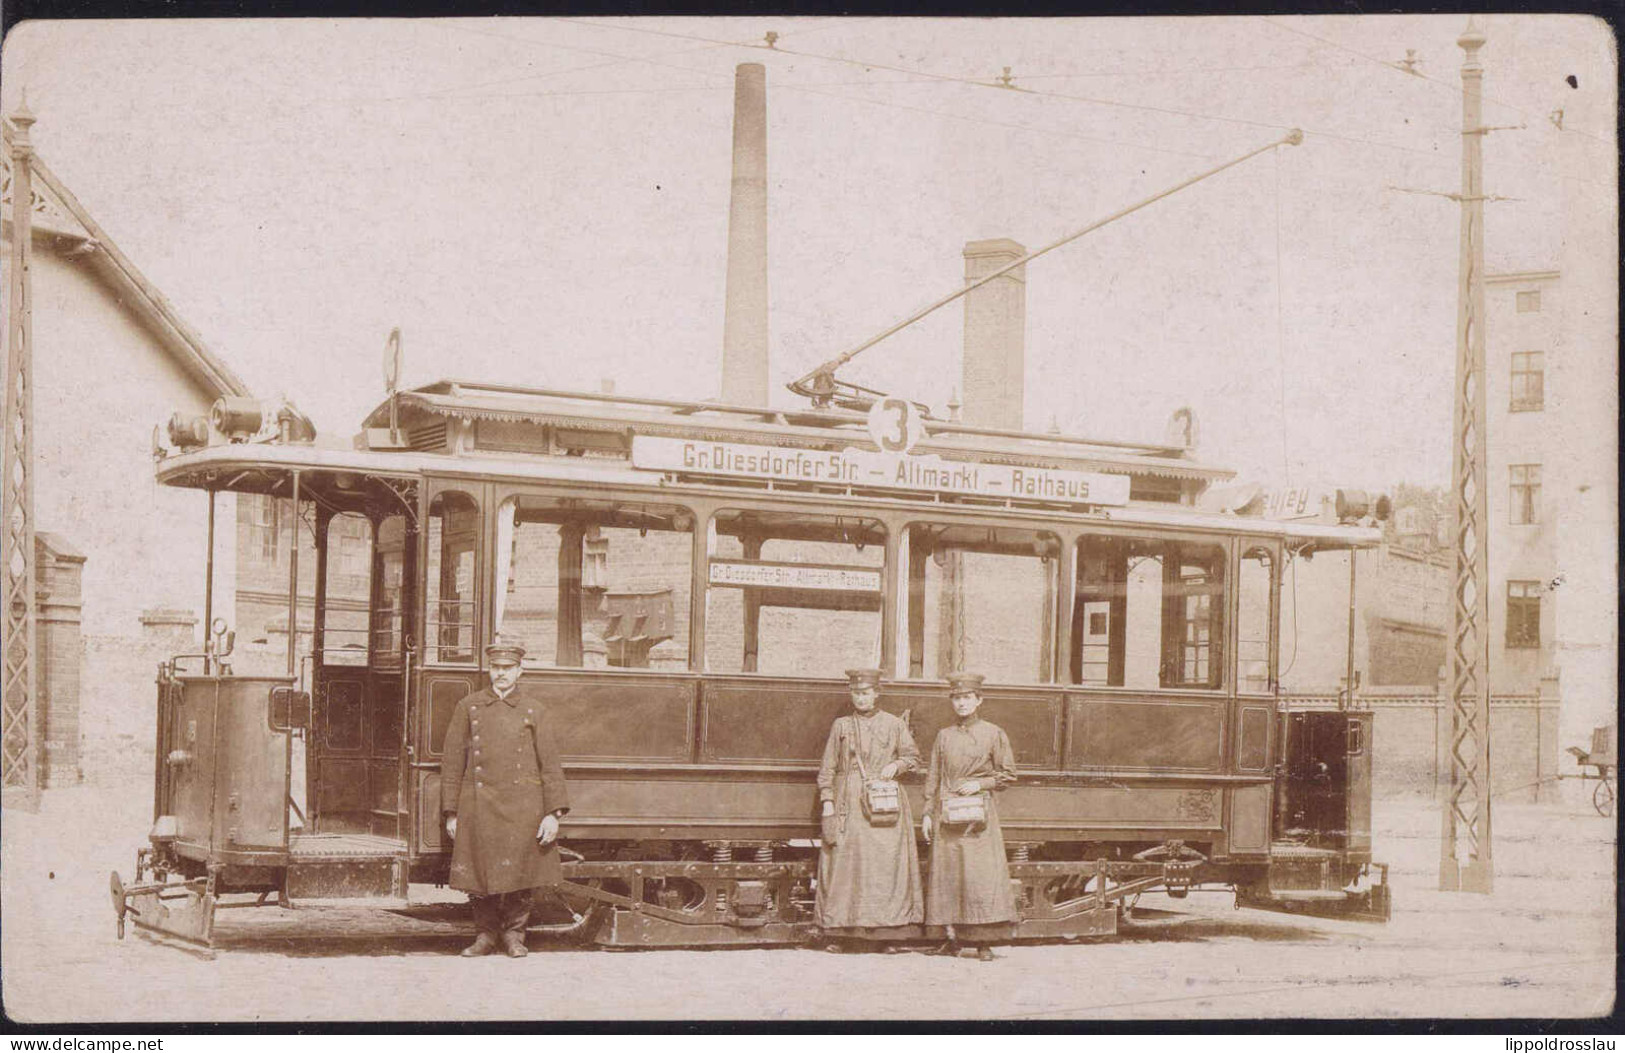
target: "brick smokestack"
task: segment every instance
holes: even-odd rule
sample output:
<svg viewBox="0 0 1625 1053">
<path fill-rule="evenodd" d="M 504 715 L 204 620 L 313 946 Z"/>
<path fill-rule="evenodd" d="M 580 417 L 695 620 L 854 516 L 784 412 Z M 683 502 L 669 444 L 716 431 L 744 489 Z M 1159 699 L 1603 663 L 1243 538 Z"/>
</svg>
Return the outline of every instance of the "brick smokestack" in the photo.
<svg viewBox="0 0 1625 1053">
<path fill-rule="evenodd" d="M 768 404 L 767 176 L 765 66 L 757 63 L 741 63 L 736 70 L 733 146 L 721 395 L 725 403 L 761 406 Z"/>
<path fill-rule="evenodd" d="M 1023 426 L 1025 309 L 1025 265 L 1021 266 L 965 295 L 962 365 L 963 420 L 984 426 L 1020 430 Z M 967 284 L 1027 255 L 1023 245 L 1006 238 L 968 242 L 963 251 Z"/>
</svg>

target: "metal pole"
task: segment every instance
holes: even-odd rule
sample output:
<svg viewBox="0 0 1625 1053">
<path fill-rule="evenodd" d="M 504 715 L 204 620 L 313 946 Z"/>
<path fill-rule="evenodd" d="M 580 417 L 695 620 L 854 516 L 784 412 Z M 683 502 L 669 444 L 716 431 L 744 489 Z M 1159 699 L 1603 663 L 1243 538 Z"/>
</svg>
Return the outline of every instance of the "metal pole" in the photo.
<svg viewBox="0 0 1625 1053">
<path fill-rule="evenodd" d="M 1440 890 L 1490 892 L 1493 885 L 1490 809 L 1489 609 L 1485 350 L 1482 155 L 1482 69 L 1477 56 L 1486 39 L 1471 17 L 1457 44 L 1463 49 L 1461 255 L 1452 438 L 1455 566 L 1450 650 L 1451 716 L 1449 789 L 1442 814 Z"/>
<path fill-rule="evenodd" d="M 292 678 L 297 672 L 297 663 L 299 538 L 298 532 L 301 473 L 296 470 L 291 473 L 292 487 L 290 527 L 288 613 L 287 675 Z"/>
<path fill-rule="evenodd" d="M 208 493 L 208 516 L 205 596 L 203 629 L 205 664 L 204 672 L 206 676 L 213 675 L 216 659 L 213 633 L 212 596 L 215 570 L 216 518 L 216 491 L 211 488 Z"/>
<path fill-rule="evenodd" d="M 1356 566 L 1357 550 L 1350 548 L 1349 553 L 1349 573 L 1345 691 L 1340 700 L 1340 708 L 1351 711 L 1354 707 L 1355 673 Z"/>
<path fill-rule="evenodd" d="M 36 570 L 33 468 L 33 390 L 31 305 L 32 201 L 32 149 L 29 130 L 36 120 L 24 104 L 12 116 L 10 142 L 13 203 L 4 405 L 3 469 L 0 473 L 0 621 L 4 631 L 0 646 L 0 725 L 0 782 L 8 804 L 36 807 L 42 782 L 40 736 L 42 721 L 37 695 Z"/>
</svg>

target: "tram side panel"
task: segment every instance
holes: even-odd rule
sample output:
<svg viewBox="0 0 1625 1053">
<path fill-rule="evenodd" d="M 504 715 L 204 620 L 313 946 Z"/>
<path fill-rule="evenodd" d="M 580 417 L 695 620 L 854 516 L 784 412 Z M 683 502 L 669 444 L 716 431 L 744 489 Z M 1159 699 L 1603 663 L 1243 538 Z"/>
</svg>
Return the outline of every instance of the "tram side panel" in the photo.
<svg viewBox="0 0 1625 1053">
<path fill-rule="evenodd" d="M 573 784 L 567 837 L 584 839 L 627 840 L 703 839 L 776 840 L 817 837 L 817 796 L 809 768 L 818 764 L 831 723 L 848 708 L 846 685 L 781 678 L 677 676 L 629 672 L 560 671 L 528 672 L 526 688 L 548 707 Z M 1022 780 L 999 798 L 1008 839 L 1032 842 L 1159 842 L 1176 837 L 1221 850 L 1228 845 L 1222 756 L 1228 700 L 1102 700 L 1062 689 L 989 687 L 983 713 L 1010 734 Z M 472 687 L 470 674 L 425 672 L 426 721 L 418 770 L 418 851 L 427 854 L 444 851 L 438 825 L 438 770 L 445 725 L 458 698 Z M 953 717 L 938 687 L 891 684 L 886 686 L 881 705 L 909 721 L 925 763 L 935 736 Z M 1258 786 L 1239 786 L 1241 806 L 1231 804 L 1250 832 L 1243 837 L 1249 851 L 1262 853 L 1269 806 L 1268 774 L 1260 769 Z M 918 814 L 922 779 L 906 780 Z"/>
</svg>

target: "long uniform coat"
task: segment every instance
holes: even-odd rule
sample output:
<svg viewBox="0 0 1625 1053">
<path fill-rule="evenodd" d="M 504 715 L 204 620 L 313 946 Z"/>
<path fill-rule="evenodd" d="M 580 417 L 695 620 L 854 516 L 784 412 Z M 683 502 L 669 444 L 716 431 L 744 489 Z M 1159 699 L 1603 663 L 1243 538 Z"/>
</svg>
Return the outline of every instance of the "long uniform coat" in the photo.
<svg viewBox="0 0 1625 1053">
<path fill-rule="evenodd" d="M 817 781 L 821 800 L 835 803 L 836 843 L 825 846 L 820 855 L 815 917 L 824 929 L 880 928 L 921 923 L 923 913 L 920 872 L 908 797 L 900 796 L 900 815 L 893 826 L 870 826 L 862 810 L 863 771 L 872 779 L 888 764 L 897 760 L 899 773 L 919 768 L 919 752 L 904 720 L 876 708 L 867 715 L 853 713 L 835 720 L 828 738 Z"/>
<path fill-rule="evenodd" d="M 557 884 L 562 876 L 556 842 L 544 848 L 536 840 L 539 824 L 548 813 L 569 811 L 567 789 L 553 734 L 542 706 L 529 698 L 522 682 L 503 700 L 487 687 L 458 701 L 444 740 L 441 793 L 442 811 L 457 816 L 449 885 L 476 895 L 491 895 Z"/>
<path fill-rule="evenodd" d="M 1013 752 L 1004 730 L 975 716 L 941 729 L 934 742 L 925 785 L 925 807 L 933 822 L 929 887 L 926 899 L 925 921 L 927 925 L 977 925 L 1014 922 L 1017 917 L 997 807 L 991 790 L 1001 790 L 1016 781 Z M 956 794 L 956 789 L 965 779 L 977 779 L 984 787 L 987 821 L 986 826 L 945 825 L 942 821 L 942 798 Z"/>
</svg>

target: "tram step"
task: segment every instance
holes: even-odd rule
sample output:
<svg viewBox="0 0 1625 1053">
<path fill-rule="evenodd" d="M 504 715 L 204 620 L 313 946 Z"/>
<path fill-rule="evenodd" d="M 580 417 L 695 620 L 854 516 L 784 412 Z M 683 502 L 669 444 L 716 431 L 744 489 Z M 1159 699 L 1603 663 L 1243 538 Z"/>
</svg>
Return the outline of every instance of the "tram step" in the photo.
<svg viewBox="0 0 1625 1053">
<path fill-rule="evenodd" d="M 287 870 L 286 888 L 289 898 L 297 902 L 314 900 L 395 899 L 404 900 L 407 892 L 407 868 L 403 858 L 382 856 L 369 858 L 291 860 Z"/>
<path fill-rule="evenodd" d="M 1340 853 L 1335 850 L 1305 846 L 1294 842 L 1277 841 L 1271 845 L 1270 854 L 1273 859 L 1310 860 L 1332 859 L 1340 857 Z"/>
</svg>

